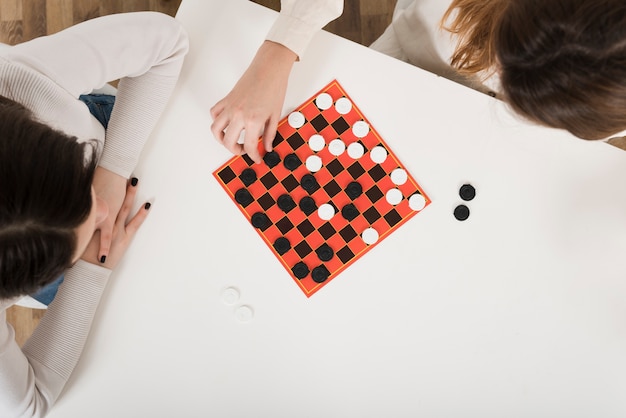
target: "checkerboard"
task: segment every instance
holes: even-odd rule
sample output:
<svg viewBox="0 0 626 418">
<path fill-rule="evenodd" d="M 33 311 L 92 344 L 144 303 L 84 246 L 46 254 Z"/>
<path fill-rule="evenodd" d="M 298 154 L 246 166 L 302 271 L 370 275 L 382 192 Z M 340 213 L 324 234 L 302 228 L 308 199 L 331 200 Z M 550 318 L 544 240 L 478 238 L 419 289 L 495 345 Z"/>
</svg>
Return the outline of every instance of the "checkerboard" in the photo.
<svg viewBox="0 0 626 418">
<path fill-rule="evenodd" d="M 429 198 L 339 84 L 335 79 L 279 123 L 273 146 L 273 152 L 265 154 L 263 163 L 256 164 L 246 156 L 235 156 L 214 172 L 214 176 L 307 297 L 318 291 L 403 224 L 430 204 Z M 259 150 L 263 153 L 263 146 L 259 142 Z"/>
</svg>

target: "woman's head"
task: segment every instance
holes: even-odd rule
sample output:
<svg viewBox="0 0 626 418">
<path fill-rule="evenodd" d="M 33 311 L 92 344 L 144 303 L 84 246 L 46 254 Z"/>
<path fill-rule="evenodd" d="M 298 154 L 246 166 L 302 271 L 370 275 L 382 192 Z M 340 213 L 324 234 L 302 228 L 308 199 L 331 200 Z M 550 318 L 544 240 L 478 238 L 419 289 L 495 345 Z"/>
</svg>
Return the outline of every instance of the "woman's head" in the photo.
<svg viewBox="0 0 626 418">
<path fill-rule="evenodd" d="M 514 110 L 534 121 L 549 126 L 568 130 L 576 136 L 587 139 L 601 139 L 626 130 L 626 3 L 620 0 L 493 0 L 489 2 L 470 0 L 454 0 L 450 12 L 456 7 L 456 31 L 465 36 L 464 56 L 458 55 L 453 63 L 461 70 L 480 71 L 488 65 L 499 73 L 502 91 L 506 100 Z M 469 20 L 466 13 L 476 14 L 466 5 L 473 4 L 474 9 L 479 2 L 483 9 L 493 8 L 489 18 L 463 25 L 459 17 Z M 466 34 L 479 32 L 484 27 L 488 27 L 489 37 L 480 41 Z M 466 64 L 475 64 L 478 51 L 489 51 L 480 65 L 472 67 Z"/>
<path fill-rule="evenodd" d="M 78 242 L 76 231 L 92 214 L 93 197 L 91 185 L 97 161 L 96 150 L 90 143 L 78 143 L 75 139 L 34 120 L 29 111 L 15 102 L 0 96 L 0 300 L 31 293 L 54 280 L 75 261 Z"/>
</svg>

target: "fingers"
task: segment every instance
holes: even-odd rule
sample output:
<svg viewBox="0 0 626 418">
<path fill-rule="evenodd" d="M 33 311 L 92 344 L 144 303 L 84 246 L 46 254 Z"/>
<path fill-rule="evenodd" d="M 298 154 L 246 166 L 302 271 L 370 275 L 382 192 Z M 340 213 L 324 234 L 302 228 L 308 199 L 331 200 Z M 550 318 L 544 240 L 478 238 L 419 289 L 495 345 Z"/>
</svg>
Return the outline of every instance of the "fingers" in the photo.
<svg viewBox="0 0 626 418">
<path fill-rule="evenodd" d="M 261 163 L 261 156 L 258 147 L 259 129 L 250 128 L 245 130 L 244 143 L 243 148 L 246 154 L 256 163 Z"/>
<path fill-rule="evenodd" d="M 125 197 L 116 222 L 116 227 L 126 231 L 126 238 L 131 239 L 144 221 L 148 214 L 151 204 L 146 202 L 131 219 L 127 222 L 136 198 L 137 191 L 136 182 L 133 184 L 129 183 Z"/>
<path fill-rule="evenodd" d="M 278 120 L 272 116 L 268 121 L 264 130 L 262 140 L 264 147 L 265 151 L 268 152 L 272 151 L 273 143 L 276 133 L 278 125 Z"/>
<path fill-rule="evenodd" d="M 131 239 L 143 223 L 147 217 L 152 203 L 146 202 L 140 209 L 126 225 L 126 232 Z"/>
<path fill-rule="evenodd" d="M 100 226 L 99 230 L 100 234 L 100 240 L 98 260 L 102 263 L 104 263 L 110 251 L 110 247 L 112 239 L 113 233 L 113 223 L 108 220 L 104 224 Z"/>
</svg>

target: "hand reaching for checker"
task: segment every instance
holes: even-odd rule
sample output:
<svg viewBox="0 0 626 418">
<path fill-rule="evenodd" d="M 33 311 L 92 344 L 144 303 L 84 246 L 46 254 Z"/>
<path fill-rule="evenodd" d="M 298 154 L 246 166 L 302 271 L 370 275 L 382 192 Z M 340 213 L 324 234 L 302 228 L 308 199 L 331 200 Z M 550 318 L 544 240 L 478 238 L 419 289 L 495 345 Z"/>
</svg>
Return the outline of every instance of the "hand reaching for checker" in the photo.
<svg viewBox="0 0 626 418">
<path fill-rule="evenodd" d="M 272 150 L 272 142 L 275 135 L 285 96 L 289 74 L 297 57 L 295 53 L 284 46 L 270 41 L 265 41 L 259 49 L 254 59 L 246 71 L 229 94 L 212 107 L 210 113 L 214 120 L 211 129 L 216 139 L 235 155 L 247 153 L 250 158 L 257 163 L 261 163 L 261 156 L 258 150 L 258 138 L 262 135 L 263 148 L 268 152 Z M 243 145 L 238 142 L 241 131 L 245 131 Z"/>
</svg>

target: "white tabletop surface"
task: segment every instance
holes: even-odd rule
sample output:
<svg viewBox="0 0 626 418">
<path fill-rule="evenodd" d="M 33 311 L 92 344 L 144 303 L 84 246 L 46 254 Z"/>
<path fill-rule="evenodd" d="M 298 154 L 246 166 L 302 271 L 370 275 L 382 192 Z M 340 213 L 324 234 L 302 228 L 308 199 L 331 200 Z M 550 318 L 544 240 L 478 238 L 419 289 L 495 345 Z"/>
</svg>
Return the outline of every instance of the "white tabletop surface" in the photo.
<svg viewBox="0 0 626 418">
<path fill-rule="evenodd" d="M 537 127 L 519 120 L 494 99 L 329 34 L 320 32 L 292 74 L 284 109 L 286 114 L 336 78 L 432 199 L 431 204 L 309 299 L 304 295 L 211 174 L 230 156 L 211 136 L 209 108 L 230 90 L 246 67 L 277 14 L 245 0 L 184 0 L 178 15 L 190 34 L 192 46 L 177 90 L 138 167 L 142 198 L 154 200 L 150 215 L 106 291 L 82 359 L 50 417 L 510 417 L 625 417 L 626 407 L 626 153 L 605 144 L 580 141 L 563 132 Z M 452 216 L 460 186 L 468 181 L 477 189 L 469 220 L 460 223 Z M 223 302 L 223 291 L 233 286 L 240 296 L 231 306 Z M 251 321 L 240 322 L 241 305 L 252 309 Z"/>
</svg>

